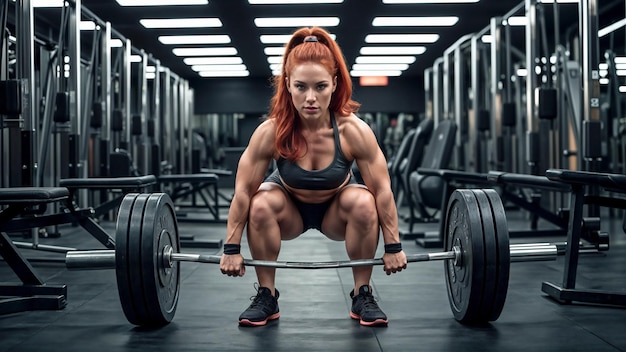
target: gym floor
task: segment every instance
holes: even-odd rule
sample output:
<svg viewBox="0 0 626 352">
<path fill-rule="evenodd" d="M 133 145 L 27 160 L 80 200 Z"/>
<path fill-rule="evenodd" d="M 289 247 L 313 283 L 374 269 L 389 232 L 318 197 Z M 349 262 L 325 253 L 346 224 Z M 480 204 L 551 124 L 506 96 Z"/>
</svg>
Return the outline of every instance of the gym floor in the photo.
<svg viewBox="0 0 626 352">
<path fill-rule="evenodd" d="M 540 289 L 543 281 L 562 283 L 564 257 L 558 257 L 556 261 L 512 263 L 508 293 L 503 312 L 497 321 L 481 326 L 466 326 L 457 322 L 450 311 L 442 261 L 411 263 L 406 271 L 386 277 L 380 266 L 375 267 L 372 282 L 374 293 L 390 320 L 388 328 L 365 328 L 349 317 L 350 300 L 348 295 L 353 286 L 351 269 L 299 270 L 277 270 L 277 286 L 281 294 L 279 301 L 281 318 L 263 327 L 252 328 L 238 327 L 237 318 L 250 302 L 256 278 L 252 267 L 243 278 L 230 278 L 222 275 L 216 265 L 182 262 L 181 290 L 176 315 L 169 325 L 156 329 L 139 328 L 128 323 L 121 309 L 114 270 L 68 271 L 62 263 L 34 263 L 35 270 L 50 284 L 66 284 L 68 288 L 68 305 L 61 311 L 28 311 L 0 316 L 1 351 L 316 351 L 626 351 L 626 308 L 576 303 L 564 306 L 547 297 Z M 602 230 L 610 233 L 611 247 L 608 253 L 581 255 L 576 288 L 626 292 L 626 236 L 621 228 L 621 219 L 603 220 Z M 308 231 L 296 240 L 284 242 L 280 260 L 303 261 L 347 260 L 342 242 L 332 242 L 316 231 Z M 82 248 L 103 248 L 91 236 L 78 227 L 62 226 L 60 238 L 43 239 L 41 243 Z M 200 239 L 223 239 L 225 224 L 188 223 L 180 220 L 180 234 L 193 234 Z M 510 228 L 525 228 L 528 223 L 524 214 L 510 210 L 507 214 Z M 0 263 L 0 282 L 13 282 L 17 280 L 6 264 Z M 402 240 L 406 253 L 437 251 L 420 247 L 411 240 Z M 512 238 L 511 243 L 553 241 L 564 241 L 565 238 L 525 238 Z M 60 257 L 57 253 L 23 250 L 26 257 Z M 219 249 L 183 248 L 183 252 L 219 254 Z M 106 222 L 102 226 L 113 234 L 115 224 Z M 434 230 L 437 224 L 418 225 Z M 244 256 L 250 257 L 244 241 Z"/>
</svg>

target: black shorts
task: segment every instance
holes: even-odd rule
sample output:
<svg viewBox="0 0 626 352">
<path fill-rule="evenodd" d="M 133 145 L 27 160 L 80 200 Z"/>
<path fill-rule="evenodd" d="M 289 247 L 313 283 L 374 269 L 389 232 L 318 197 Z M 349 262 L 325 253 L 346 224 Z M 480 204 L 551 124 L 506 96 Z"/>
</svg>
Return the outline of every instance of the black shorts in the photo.
<svg viewBox="0 0 626 352">
<path fill-rule="evenodd" d="M 300 201 L 291 195 L 282 182 L 279 175 L 278 170 L 276 170 L 263 181 L 277 184 L 283 188 L 287 192 L 297 208 L 302 219 L 303 225 L 303 230 L 314 229 L 321 231 L 322 222 L 325 214 L 334 199 L 334 197 L 322 203 L 308 203 Z M 352 174 L 351 175 L 349 184 L 355 184 L 357 183 Z"/>
</svg>

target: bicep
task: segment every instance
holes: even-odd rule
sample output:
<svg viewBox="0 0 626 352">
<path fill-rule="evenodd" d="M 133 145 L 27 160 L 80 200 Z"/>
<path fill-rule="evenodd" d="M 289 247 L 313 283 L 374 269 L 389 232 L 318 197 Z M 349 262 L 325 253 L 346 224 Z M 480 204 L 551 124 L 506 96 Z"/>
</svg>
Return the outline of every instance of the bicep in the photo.
<svg viewBox="0 0 626 352">
<path fill-rule="evenodd" d="M 388 172 L 387 163 L 386 159 L 379 146 L 375 136 L 369 127 L 360 131 L 358 136 L 352 139 L 351 146 L 352 153 L 360 172 L 364 182 L 369 189 L 373 192 L 390 187 L 390 178 Z"/>
</svg>

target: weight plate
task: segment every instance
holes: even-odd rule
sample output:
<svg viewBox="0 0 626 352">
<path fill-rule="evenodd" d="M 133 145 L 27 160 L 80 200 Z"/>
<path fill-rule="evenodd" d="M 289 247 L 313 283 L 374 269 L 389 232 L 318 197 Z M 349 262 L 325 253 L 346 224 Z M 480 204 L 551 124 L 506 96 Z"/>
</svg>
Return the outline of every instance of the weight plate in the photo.
<svg viewBox="0 0 626 352">
<path fill-rule="evenodd" d="M 165 250 L 169 248 L 177 254 L 180 250 L 179 237 L 174 206 L 169 196 L 163 193 L 150 195 L 145 206 L 141 234 L 141 252 L 143 292 L 147 308 L 147 312 L 150 317 L 148 324 L 142 325 L 165 325 L 173 319 L 178 301 L 180 284 L 180 267 L 178 261 L 165 260 L 164 255 Z"/>
<path fill-rule="evenodd" d="M 478 317 L 483 295 L 484 280 L 484 252 L 482 222 L 476 198 L 473 191 L 466 190 L 455 190 L 451 196 L 447 211 L 445 228 L 444 245 L 445 251 L 451 251 L 453 246 L 457 246 L 461 252 L 461 257 L 459 261 L 445 260 L 445 274 L 449 303 L 455 319 L 461 322 L 468 322 Z"/>
<path fill-rule="evenodd" d="M 137 303 L 135 298 L 137 293 L 133 291 L 132 285 L 136 279 L 136 274 L 132 271 L 133 267 L 131 260 L 135 256 L 129 247 L 132 241 L 132 219 L 136 201 L 139 194 L 132 194 L 127 194 L 123 199 L 119 207 L 116 225 L 116 245 L 115 250 L 116 272 L 116 276 L 120 301 L 124 313 L 128 321 L 134 324 L 138 324 L 142 313 L 138 310 L 142 310 L 141 302 Z"/>
<path fill-rule="evenodd" d="M 498 260 L 498 253 L 495 224 L 494 224 L 492 207 L 488 197 L 482 189 L 476 189 L 472 191 L 478 203 L 479 216 L 482 222 L 484 253 L 483 263 L 484 261 L 483 273 L 484 279 L 483 294 L 481 298 L 480 306 L 475 317 L 466 317 L 467 322 L 473 322 L 480 323 L 489 321 L 493 301 L 497 293 L 498 270 L 497 266 Z"/>
<path fill-rule="evenodd" d="M 505 210 L 500 197 L 496 191 L 491 189 L 485 189 L 484 191 L 488 198 L 491 204 L 491 208 L 493 215 L 494 227 L 496 230 L 497 252 L 497 275 L 495 292 L 496 294 L 492 302 L 489 315 L 487 317 L 489 321 L 494 321 L 498 319 L 503 309 L 505 302 L 508 290 L 510 271 L 510 245 L 508 227 Z"/>
</svg>

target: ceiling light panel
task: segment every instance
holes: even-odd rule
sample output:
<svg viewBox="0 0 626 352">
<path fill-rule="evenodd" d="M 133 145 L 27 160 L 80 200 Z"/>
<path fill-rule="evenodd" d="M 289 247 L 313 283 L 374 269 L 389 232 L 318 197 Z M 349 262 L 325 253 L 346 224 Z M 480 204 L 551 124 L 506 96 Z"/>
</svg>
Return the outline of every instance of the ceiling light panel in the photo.
<svg viewBox="0 0 626 352">
<path fill-rule="evenodd" d="M 353 70 L 349 72 L 352 77 L 369 76 L 400 76 L 403 72 L 399 70 L 385 71 L 361 71 Z"/>
<path fill-rule="evenodd" d="M 140 23 L 146 28 L 211 28 L 222 27 L 223 24 L 219 18 L 169 18 L 165 19 L 140 19 Z"/>
<path fill-rule="evenodd" d="M 328 27 L 332 27 L 336 26 L 340 23 L 340 19 L 337 17 L 274 17 L 270 18 L 255 18 L 254 22 L 257 27 L 309 27 L 313 26 Z"/>
<path fill-rule="evenodd" d="M 478 0 L 383 0 L 383 4 L 438 4 L 469 3 L 476 3 L 480 1 Z"/>
<path fill-rule="evenodd" d="M 260 39 L 263 44 L 285 44 L 290 40 L 292 35 L 288 34 L 289 35 L 262 35 L 261 34 Z M 334 40 L 336 40 L 336 35 L 330 33 L 330 37 Z"/>
<path fill-rule="evenodd" d="M 244 77 L 249 76 L 250 72 L 246 70 L 244 71 L 202 71 L 198 72 L 198 75 L 202 77 Z"/>
<path fill-rule="evenodd" d="M 453 26 L 458 22 L 459 18 L 455 16 L 441 16 L 439 17 L 375 17 L 373 21 L 372 20 L 372 25 L 376 27 L 395 26 Z"/>
<path fill-rule="evenodd" d="M 197 72 L 206 71 L 243 71 L 247 70 L 247 69 L 246 65 L 242 64 L 238 64 L 236 65 L 195 65 L 191 66 L 192 70 Z"/>
<path fill-rule="evenodd" d="M 178 36 L 159 36 L 158 39 L 161 43 L 170 45 L 173 44 L 177 45 L 178 44 L 227 44 L 231 42 L 230 36 L 226 35 L 182 35 Z"/>
<path fill-rule="evenodd" d="M 439 34 L 370 34 L 366 36 L 365 41 L 367 43 L 432 43 L 436 42 L 439 38 Z"/>
<path fill-rule="evenodd" d="M 359 50 L 361 55 L 418 55 L 423 54 L 427 49 L 423 46 L 391 46 L 371 47 L 363 47 Z"/>
<path fill-rule="evenodd" d="M 387 71 L 392 70 L 398 70 L 403 71 L 409 68 L 409 64 L 354 64 L 352 67 L 353 70 L 358 71 L 376 71 L 383 70 Z"/>
<path fill-rule="evenodd" d="M 286 47 L 283 46 L 279 47 L 268 47 L 264 48 L 264 51 L 265 55 L 270 56 L 281 56 L 284 54 L 285 48 Z"/>
<path fill-rule="evenodd" d="M 209 0 L 116 0 L 120 6 L 167 6 L 190 5 L 207 5 Z"/>
<path fill-rule="evenodd" d="M 416 56 L 360 56 L 355 59 L 356 64 L 378 64 L 382 63 L 389 64 L 413 64 L 416 60 Z"/>
<path fill-rule="evenodd" d="M 220 48 L 175 48 L 171 51 L 173 51 L 174 55 L 179 56 L 185 57 L 194 56 L 220 56 L 237 55 L 237 50 L 233 47 L 222 47 Z"/>
<path fill-rule="evenodd" d="M 345 0 L 248 0 L 249 4 L 257 5 L 278 4 L 283 4 L 281 5 L 288 4 L 332 4 L 343 3 Z"/>
<path fill-rule="evenodd" d="M 184 58 L 183 61 L 186 65 L 214 65 L 235 64 L 240 64 L 244 62 L 241 57 L 234 56 L 232 57 L 194 57 Z"/>
<path fill-rule="evenodd" d="M 268 56 L 267 59 L 268 63 L 271 64 L 278 64 L 282 63 L 283 57 L 281 56 Z"/>
</svg>

